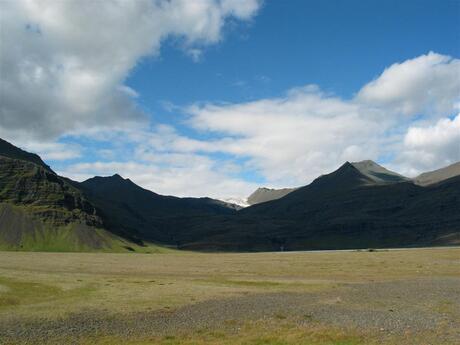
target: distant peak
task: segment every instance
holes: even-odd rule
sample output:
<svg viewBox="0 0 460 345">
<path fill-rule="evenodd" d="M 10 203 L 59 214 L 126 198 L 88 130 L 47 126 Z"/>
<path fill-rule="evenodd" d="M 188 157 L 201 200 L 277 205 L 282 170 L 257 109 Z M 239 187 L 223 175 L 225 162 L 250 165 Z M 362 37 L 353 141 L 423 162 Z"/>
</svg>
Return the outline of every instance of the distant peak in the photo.
<svg viewBox="0 0 460 345">
<path fill-rule="evenodd" d="M 346 161 L 343 165 L 342 163 L 342 167 L 341 165 L 338 170 L 350 169 L 351 168 L 355 169 L 355 168 L 354 164 L 353 164 L 348 161 Z"/>
<path fill-rule="evenodd" d="M 364 175 L 370 178 L 375 182 L 380 183 L 394 183 L 407 181 L 409 179 L 395 172 L 389 170 L 375 162 L 371 160 L 362 160 L 364 161 L 354 162 L 350 164 Z"/>
<path fill-rule="evenodd" d="M 116 173 L 114 175 L 110 176 L 95 176 L 86 180 L 85 182 L 109 183 L 113 183 L 122 182 L 126 181 L 123 177 Z"/>
<path fill-rule="evenodd" d="M 354 164 L 358 164 L 375 165 L 380 165 L 375 162 L 375 161 L 367 159 L 368 160 L 364 160 L 350 163 L 353 165 Z"/>
<path fill-rule="evenodd" d="M 361 171 L 363 170 L 370 169 L 386 169 L 372 160 L 361 160 L 363 161 L 352 162 L 348 164 L 350 164 L 357 169 Z"/>
<path fill-rule="evenodd" d="M 252 205 L 281 198 L 292 192 L 296 188 L 288 188 L 276 189 L 264 187 L 258 187 L 247 199 L 247 204 Z"/>
<path fill-rule="evenodd" d="M 428 172 L 423 173 L 413 179 L 416 184 L 424 186 L 437 183 L 448 179 L 456 176 L 460 176 L 460 162 L 455 163 L 443 168 Z"/>
<path fill-rule="evenodd" d="M 257 190 L 262 191 L 266 191 L 273 190 L 273 189 L 266 187 L 261 187 L 257 188 Z"/>
</svg>

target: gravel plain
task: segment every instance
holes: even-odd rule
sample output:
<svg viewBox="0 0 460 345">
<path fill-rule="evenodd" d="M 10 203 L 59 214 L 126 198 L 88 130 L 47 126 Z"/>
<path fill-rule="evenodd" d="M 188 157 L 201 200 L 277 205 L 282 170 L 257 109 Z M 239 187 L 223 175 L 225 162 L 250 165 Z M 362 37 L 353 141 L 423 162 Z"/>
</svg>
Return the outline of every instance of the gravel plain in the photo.
<svg viewBox="0 0 460 345">
<path fill-rule="evenodd" d="M 38 319 L 8 319 L 0 324 L 0 344 L 44 344 L 51 343 L 62 344 L 64 339 L 71 339 L 75 344 L 79 344 L 79 339 L 109 335 L 126 338 L 175 334 L 185 330 L 213 329 L 238 327 L 243 321 L 267 319 L 290 319 L 298 323 L 318 323 L 380 334 L 382 341 L 389 335 L 406 335 L 428 332 L 435 334 L 439 344 L 460 344 L 460 278 L 437 278 L 433 279 L 405 280 L 398 281 L 354 284 L 344 284 L 332 290 L 310 293 L 291 293 L 287 292 L 247 294 L 237 297 L 214 299 L 174 309 L 146 312 L 138 312 L 123 314 L 105 314 L 96 310 L 87 310 L 55 320 Z"/>
</svg>

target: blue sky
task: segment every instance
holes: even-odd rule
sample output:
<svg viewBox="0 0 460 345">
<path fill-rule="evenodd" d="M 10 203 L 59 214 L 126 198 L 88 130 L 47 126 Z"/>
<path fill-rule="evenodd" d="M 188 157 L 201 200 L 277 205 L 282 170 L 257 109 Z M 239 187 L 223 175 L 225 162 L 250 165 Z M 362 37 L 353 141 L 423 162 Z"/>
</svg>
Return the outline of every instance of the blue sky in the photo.
<svg viewBox="0 0 460 345">
<path fill-rule="evenodd" d="M 207 48 L 199 62 L 195 63 L 178 48 L 174 39 L 162 46 L 160 57 L 143 59 L 128 78 L 127 83 L 142 95 L 141 103 L 161 116 L 161 100 L 181 105 L 199 101 L 237 102 L 277 96 L 293 87 L 308 84 L 318 84 L 324 89 L 344 97 L 350 97 L 366 83 L 376 77 L 389 65 L 433 51 L 452 56 L 460 56 L 460 5 L 458 1 L 337 1 L 267 0 L 250 23 L 237 23 L 225 28 L 222 42 Z M 160 119 L 168 121 L 171 115 L 167 114 Z"/>
<path fill-rule="evenodd" d="M 37 6 L 21 1 L 4 2 L 2 40 L 11 50 L 2 54 L 2 69 L 10 71 L 3 78 L 2 98 L 6 100 L 0 119 L 0 134 L 21 146 L 39 153 L 60 173 L 81 180 L 96 174 L 109 175 L 118 172 L 147 188 L 166 194 L 224 197 L 242 197 L 260 184 L 278 187 L 306 184 L 319 174 L 330 172 L 346 160 L 374 159 L 402 173 L 412 175 L 460 160 L 459 76 L 460 38 L 460 1 L 394 1 L 208 0 L 160 2 L 139 1 L 134 4 L 93 4 L 69 0 L 66 4 L 51 1 L 47 17 Z M 101 14 L 98 20 L 77 15 L 90 10 Z M 22 49 L 12 49 L 15 42 L 22 42 Z"/>
</svg>

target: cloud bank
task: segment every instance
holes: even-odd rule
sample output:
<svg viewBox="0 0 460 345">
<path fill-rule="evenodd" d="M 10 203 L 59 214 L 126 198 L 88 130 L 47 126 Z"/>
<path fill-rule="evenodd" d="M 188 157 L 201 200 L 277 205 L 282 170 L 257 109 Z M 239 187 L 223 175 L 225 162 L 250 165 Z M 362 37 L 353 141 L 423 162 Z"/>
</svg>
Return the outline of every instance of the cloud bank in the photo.
<svg viewBox="0 0 460 345">
<path fill-rule="evenodd" d="M 353 99 L 344 99 L 323 93 L 318 86 L 312 85 L 291 90 L 283 97 L 229 105 L 208 104 L 191 106 L 187 110 L 191 116 L 190 125 L 199 130 L 220 133 L 225 138 L 209 144 L 207 150 L 217 150 L 228 153 L 250 157 L 251 164 L 265 176 L 271 184 L 302 184 L 325 172 L 333 170 L 345 161 L 368 159 L 380 160 L 387 156 L 392 156 L 397 169 L 413 175 L 425 169 L 437 168 L 460 159 L 458 152 L 460 143 L 458 125 L 459 117 L 453 120 L 447 118 L 457 112 L 460 99 L 460 60 L 430 52 L 432 53 L 389 66 L 379 77 L 363 86 Z M 425 121 L 415 126 L 415 120 L 421 116 Z M 432 121 L 439 121 L 433 126 Z"/>
<path fill-rule="evenodd" d="M 21 0 L 6 0 L 1 2 L 0 20 L 2 49 L 0 60 L 1 79 L 0 86 L 0 134 L 12 136 L 12 132 L 41 139 L 55 138 L 70 131 L 102 125 L 106 127 L 136 125 L 147 119 L 136 105 L 136 92 L 123 84 L 130 71 L 142 57 L 159 54 L 162 42 L 169 37 L 175 37 L 181 40 L 184 49 L 193 55 L 197 55 L 201 47 L 218 42 L 222 37 L 222 29 L 228 19 L 248 20 L 257 12 L 259 5 L 257 0 L 204 0 L 192 1 L 184 0 L 164 1 L 142 0 L 130 1 L 118 0 L 110 1 L 68 0 L 64 1 L 44 0 L 39 1 Z"/>
<path fill-rule="evenodd" d="M 260 183 L 276 187 L 305 185 L 319 175 L 333 170 L 347 160 L 373 159 L 384 163 L 398 172 L 413 175 L 425 170 L 431 170 L 460 160 L 460 59 L 432 52 L 390 65 L 357 92 L 355 96 L 347 99 L 322 91 L 319 85 L 309 85 L 289 90 L 279 97 L 239 103 L 197 103 L 183 107 L 173 106 L 172 111 L 182 108 L 187 135 L 177 127 L 149 122 L 149 117 L 136 105 L 141 95 L 123 83 L 130 72 L 142 58 L 161 54 L 162 43 L 171 38 L 179 40 L 181 49 L 193 60 L 199 59 L 207 46 L 222 41 L 224 27 L 229 20 L 250 21 L 260 9 L 260 0 L 175 0 L 99 1 L 5 0 L 0 3 L 1 42 L 0 67 L 0 135 L 44 156 L 48 160 L 64 162 L 58 168 L 59 172 L 79 180 L 96 175 L 119 173 L 145 187 L 164 194 L 223 197 L 246 196 Z M 92 154 L 91 162 L 83 159 L 89 150 Z M 90 143 L 86 148 L 81 143 L 81 138 Z"/>
</svg>

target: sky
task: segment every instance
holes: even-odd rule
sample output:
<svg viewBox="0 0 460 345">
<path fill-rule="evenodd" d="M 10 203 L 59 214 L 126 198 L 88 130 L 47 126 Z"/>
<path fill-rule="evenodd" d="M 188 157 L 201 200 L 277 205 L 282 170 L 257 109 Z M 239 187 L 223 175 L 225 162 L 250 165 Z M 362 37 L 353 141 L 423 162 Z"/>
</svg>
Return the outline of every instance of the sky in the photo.
<svg viewBox="0 0 460 345">
<path fill-rule="evenodd" d="M 346 161 L 373 160 L 399 173 L 412 176 L 460 161 L 460 0 L 359 1 L 321 0 L 138 0 L 134 1 L 46 0 L 0 0 L 0 136 L 20 147 L 39 154 L 59 174 L 81 181 L 96 175 L 107 176 L 117 173 L 156 193 L 181 196 L 244 197 L 260 186 L 279 188 L 306 185 L 320 175 L 333 171 Z"/>
</svg>

